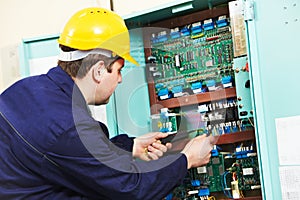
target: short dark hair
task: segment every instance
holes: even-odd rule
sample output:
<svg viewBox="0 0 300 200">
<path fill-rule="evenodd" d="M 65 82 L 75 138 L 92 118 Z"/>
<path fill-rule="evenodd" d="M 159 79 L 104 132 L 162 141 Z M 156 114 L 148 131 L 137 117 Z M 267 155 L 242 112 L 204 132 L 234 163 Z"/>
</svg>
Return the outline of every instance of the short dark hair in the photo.
<svg viewBox="0 0 300 200">
<path fill-rule="evenodd" d="M 67 73 L 72 77 L 75 77 L 82 78 L 85 76 L 92 66 L 96 64 L 100 60 L 104 61 L 105 66 L 109 74 L 112 70 L 112 65 L 116 60 L 120 58 L 121 57 L 114 58 L 110 58 L 106 56 L 99 54 L 91 54 L 86 57 L 85 58 L 73 61 L 64 61 L 58 60 L 58 65 Z M 68 52 L 78 50 L 78 49 L 71 48 L 63 45 L 59 45 L 62 51 Z"/>
</svg>

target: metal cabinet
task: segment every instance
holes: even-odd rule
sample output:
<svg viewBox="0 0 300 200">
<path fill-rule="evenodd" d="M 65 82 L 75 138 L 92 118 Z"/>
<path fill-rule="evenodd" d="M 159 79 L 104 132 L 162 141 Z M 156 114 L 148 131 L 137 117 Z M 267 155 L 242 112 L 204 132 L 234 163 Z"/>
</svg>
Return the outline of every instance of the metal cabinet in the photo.
<svg viewBox="0 0 300 200">
<path fill-rule="evenodd" d="M 263 172 L 264 194 L 264 199 L 290 199 L 296 194 L 295 198 L 299 198 L 299 183 L 293 181 L 289 185 L 290 189 L 286 190 L 287 186 L 284 183 L 287 176 L 280 180 L 280 172 L 283 168 L 292 169 L 300 164 L 291 160 L 290 166 L 285 166 L 280 163 L 279 156 L 283 150 L 288 150 L 291 152 L 295 150 L 293 146 L 287 144 L 281 147 L 285 149 L 278 149 L 278 145 L 281 141 L 277 141 L 276 119 L 283 118 L 300 115 L 300 108 L 298 105 L 299 93 L 297 92 L 297 78 L 300 71 L 297 56 L 300 43 L 300 39 L 294 35 L 300 30 L 299 16 L 300 18 L 300 8 L 299 1 L 279 1 L 275 3 L 268 0 L 266 1 L 254 1 L 254 19 L 246 22 L 247 24 L 252 83 L 252 92 L 254 99 L 257 132 L 261 161 L 261 168 Z M 287 137 L 292 136 L 297 142 L 299 137 L 296 131 L 293 133 L 286 133 Z M 290 176 L 298 177 L 299 171 L 295 171 L 291 170 Z M 287 118 L 287 126 L 294 126 L 291 122 L 289 125 L 289 119 Z M 288 191 L 292 196 L 287 196 Z"/>
<path fill-rule="evenodd" d="M 300 44 L 300 40 L 297 34 L 300 30 L 300 6 L 299 1 L 286 1 L 276 2 L 268 0 L 266 1 L 239 1 L 244 4 L 244 11 L 248 57 L 250 86 L 254 119 L 255 124 L 257 148 L 259 156 L 259 163 L 261 172 L 262 186 L 262 195 L 263 199 L 288 199 L 287 194 L 291 192 L 299 198 L 299 185 L 298 181 L 288 192 L 285 185 L 286 181 L 284 175 L 280 175 L 283 168 L 288 170 L 291 166 L 291 172 L 296 176 L 300 171 L 293 171 L 294 167 L 298 170 L 299 163 L 296 161 L 291 161 L 289 166 L 281 165 L 279 156 L 282 149 L 278 149 L 278 143 L 277 139 L 276 120 L 279 118 L 286 118 L 288 124 L 289 121 L 288 117 L 300 115 L 299 98 L 299 92 L 297 92 L 299 68 L 298 55 L 298 48 Z M 126 22 L 129 27 L 135 28 L 151 24 L 162 25 L 167 19 L 174 18 L 174 22 L 180 16 L 186 15 L 191 16 L 194 11 L 207 9 L 207 13 L 211 13 L 215 11 L 215 7 L 219 7 L 228 1 L 185 1 L 168 7 L 163 7 L 153 10 L 146 11 L 142 13 L 132 14 L 125 17 Z M 298 141 L 299 137 L 296 132 L 287 134 L 293 137 Z M 286 145 L 283 148 L 292 150 L 293 147 Z M 290 126 L 296 126 L 291 123 Z"/>
</svg>

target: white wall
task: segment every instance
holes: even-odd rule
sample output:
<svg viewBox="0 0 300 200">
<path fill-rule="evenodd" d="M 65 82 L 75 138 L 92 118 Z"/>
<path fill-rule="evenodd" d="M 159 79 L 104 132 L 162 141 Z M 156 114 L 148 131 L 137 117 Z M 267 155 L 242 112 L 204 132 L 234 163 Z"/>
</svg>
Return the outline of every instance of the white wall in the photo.
<svg viewBox="0 0 300 200">
<path fill-rule="evenodd" d="M 150 0 L 152 1 L 146 0 L 115 0 L 113 1 L 114 11 L 116 12 L 122 16 L 145 10 L 159 6 L 165 4 L 172 2 L 180 1 L 182 0 Z"/>
<path fill-rule="evenodd" d="M 20 0 L 0 0 L 0 22 L 1 26 L 0 37 L 0 93 L 15 81 L 20 78 L 20 71 L 18 51 L 18 47 L 24 38 L 31 38 L 60 33 L 69 17 L 77 11 L 85 7 L 94 6 L 100 6 L 109 8 L 109 0 L 28 0 L 24 1 Z"/>
<path fill-rule="evenodd" d="M 94 6 L 99 6 L 109 8 L 110 4 L 110 0 L 28 0 L 24 1 L 20 0 L 0 0 L 0 23 L 1 27 L 0 36 L 0 93 L 11 84 L 20 78 L 20 67 L 18 47 L 24 39 L 32 38 L 60 33 L 64 25 L 71 15 L 75 12 L 85 7 Z M 145 0 L 113 0 L 114 10 L 122 16 L 155 7 L 163 4 L 181 0 L 153 0 L 149 1 Z"/>
</svg>

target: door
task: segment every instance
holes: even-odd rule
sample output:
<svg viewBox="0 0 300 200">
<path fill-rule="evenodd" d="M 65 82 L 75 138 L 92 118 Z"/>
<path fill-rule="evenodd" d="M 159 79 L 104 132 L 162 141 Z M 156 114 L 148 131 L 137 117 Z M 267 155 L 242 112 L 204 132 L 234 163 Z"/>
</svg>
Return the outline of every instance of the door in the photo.
<svg viewBox="0 0 300 200">
<path fill-rule="evenodd" d="M 265 1 L 254 1 L 251 8 L 254 14 L 254 18 L 246 21 L 248 34 L 251 75 L 253 84 L 252 89 L 254 100 L 256 124 L 260 155 L 263 180 L 265 190 L 264 199 L 300 199 L 300 184 L 299 180 L 300 168 L 300 155 L 297 147 L 299 144 L 299 119 L 300 111 L 299 102 L 300 94 L 298 91 L 298 83 L 300 71 L 298 58 L 299 54 L 300 39 L 296 36 L 300 29 L 300 4 L 299 0 L 294 1 L 290 0 L 274 2 L 274 1 L 267 0 Z"/>
</svg>

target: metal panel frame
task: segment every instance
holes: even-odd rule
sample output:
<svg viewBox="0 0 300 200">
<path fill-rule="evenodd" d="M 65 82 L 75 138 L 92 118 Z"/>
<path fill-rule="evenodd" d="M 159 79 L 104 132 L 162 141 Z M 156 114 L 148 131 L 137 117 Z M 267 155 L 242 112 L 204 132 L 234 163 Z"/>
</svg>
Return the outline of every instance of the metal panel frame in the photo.
<svg viewBox="0 0 300 200">
<path fill-rule="evenodd" d="M 252 85 L 253 102 L 255 109 L 255 122 L 257 133 L 257 138 L 258 152 L 260 156 L 260 168 L 262 169 L 263 199 L 281 199 L 282 195 L 280 184 L 279 172 L 280 162 L 279 164 L 275 120 L 276 118 L 300 115 L 300 110 L 299 103 L 300 93 L 297 92 L 298 78 L 300 70 L 298 64 L 298 48 L 300 45 L 299 37 L 295 37 L 300 28 L 299 23 L 299 18 L 300 8 L 296 1 L 289 1 L 276 2 L 270 0 L 254 2 L 255 19 L 247 22 L 247 28 L 249 45 L 249 53 L 250 75 L 252 79 L 253 87 Z"/>
</svg>

